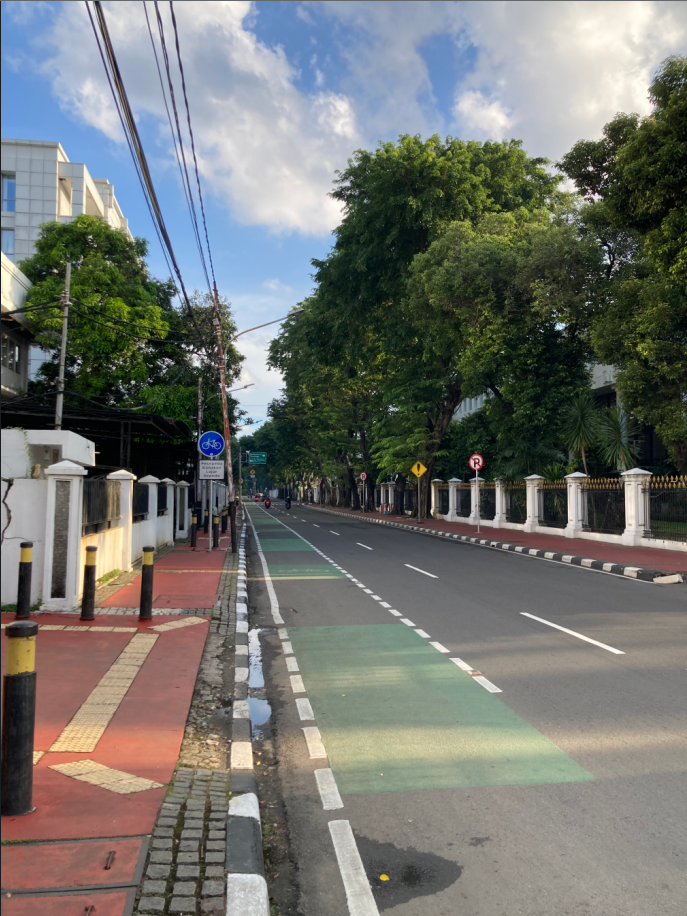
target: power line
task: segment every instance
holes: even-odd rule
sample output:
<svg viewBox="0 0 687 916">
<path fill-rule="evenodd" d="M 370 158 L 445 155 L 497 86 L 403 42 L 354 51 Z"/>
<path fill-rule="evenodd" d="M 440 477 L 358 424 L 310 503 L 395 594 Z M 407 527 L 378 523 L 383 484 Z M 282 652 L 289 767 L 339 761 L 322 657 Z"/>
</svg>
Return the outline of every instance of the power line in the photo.
<svg viewBox="0 0 687 916">
<path fill-rule="evenodd" d="M 144 150 L 126 92 L 111 41 L 102 6 L 101 0 L 94 0 L 94 7 L 105 52 L 103 54 L 88 0 L 84 0 L 103 61 L 110 86 L 130 150 L 137 166 L 137 170 L 159 237 L 161 236 L 177 277 L 186 306 L 203 348 L 209 354 L 196 320 L 173 249 L 153 184 Z"/>
</svg>

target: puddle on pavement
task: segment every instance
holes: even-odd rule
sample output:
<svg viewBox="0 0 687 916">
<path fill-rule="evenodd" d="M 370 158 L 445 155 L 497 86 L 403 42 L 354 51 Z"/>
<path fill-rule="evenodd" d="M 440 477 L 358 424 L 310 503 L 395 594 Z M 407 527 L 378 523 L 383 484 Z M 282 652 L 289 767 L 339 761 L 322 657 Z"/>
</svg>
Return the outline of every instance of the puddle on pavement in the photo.
<svg viewBox="0 0 687 916">
<path fill-rule="evenodd" d="M 271 715 L 271 707 L 264 695 L 264 676 L 262 662 L 262 650 L 258 636 L 264 631 L 260 628 L 248 630 L 249 665 L 248 701 L 250 713 L 253 738 L 263 738 L 263 732 L 260 727 L 268 721 Z"/>
</svg>

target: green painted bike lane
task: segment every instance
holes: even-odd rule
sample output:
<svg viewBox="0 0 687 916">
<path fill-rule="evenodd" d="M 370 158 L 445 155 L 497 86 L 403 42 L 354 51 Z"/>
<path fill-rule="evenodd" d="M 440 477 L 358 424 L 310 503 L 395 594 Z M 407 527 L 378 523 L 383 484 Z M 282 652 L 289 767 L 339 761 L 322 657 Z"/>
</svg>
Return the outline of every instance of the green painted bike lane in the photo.
<svg viewBox="0 0 687 916">
<path fill-rule="evenodd" d="M 340 793 L 345 794 L 366 794 L 446 788 L 581 782 L 595 778 L 497 697 L 486 690 L 409 627 L 401 623 L 342 626 L 289 627 L 288 633 Z M 283 527 L 279 521 L 252 516 L 271 575 L 278 579 L 285 564 L 269 562 L 292 549 L 304 554 L 303 562 L 287 566 L 295 574 L 283 578 L 309 578 L 297 570 L 330 568 L 332 578 L 346 578 L 306 543 Z"/>
</svg>

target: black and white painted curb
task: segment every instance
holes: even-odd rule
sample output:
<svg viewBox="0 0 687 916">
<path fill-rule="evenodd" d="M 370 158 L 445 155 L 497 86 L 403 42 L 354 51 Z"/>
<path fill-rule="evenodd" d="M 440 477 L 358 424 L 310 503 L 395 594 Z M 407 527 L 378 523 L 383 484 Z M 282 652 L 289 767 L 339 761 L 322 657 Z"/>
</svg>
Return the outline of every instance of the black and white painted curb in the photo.
<svg viewBox="0 0 687 916">
<path fill-rule="evenodd" d="M 226 853 L 225 868 L 228 873 L 227 878 L 226 916 L 270 916 L 269 895 L 265 878 L 259 805 L 256 782 L 253 767 L 252 734 L 248 696 L 249 665 L 248 642 L 246 556 L 245 545 L 246 527 L 245 520 L 240 535 L 236 613 L 235 660 L 235 681 L 230 769 L 230 787 L 232 794 L 229 806 L 226 828 Z"/>
<path fill-rule="evenodd" d="M 520 546 L 487 538 L 480 538 L 439 530 L 419 527 L 389 520 L 348 514 L 314 505 L 299 505 L 299 508 L 309 508 L 347 518 L 394 527 L 421 534 L 468 543 L 478 546 L 503 550 L 523 555 L 593 570 L 613 575 L 662 585 L 683 583 L 681 574 L 668 572 L 655 569 L 624 565 L 591 558 L 524 546 Z"/>
</svg>

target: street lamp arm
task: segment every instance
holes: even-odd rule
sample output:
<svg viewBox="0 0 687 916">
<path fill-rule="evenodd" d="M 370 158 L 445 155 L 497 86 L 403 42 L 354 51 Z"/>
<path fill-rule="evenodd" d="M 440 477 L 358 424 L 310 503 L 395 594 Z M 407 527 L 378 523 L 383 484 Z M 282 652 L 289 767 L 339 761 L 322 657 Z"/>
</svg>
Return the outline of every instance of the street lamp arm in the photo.
<svg viewBox="0 0 687 916">
<path fill-rule="evenodd" d="M 257 326 L 250 328 L 238 333 L 232 338 L 232 342 L 236 340 L 239 337 L 245 334 L 272 324 L 281 322 L 292 316 L 296 314 L 302 313 L 305 309 L 297 309 L 282 318 L 273 320 Z"/>
</svg>

